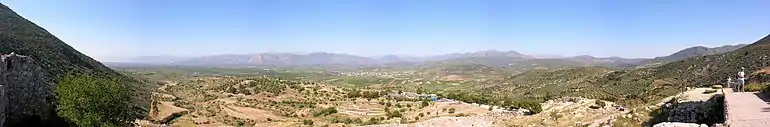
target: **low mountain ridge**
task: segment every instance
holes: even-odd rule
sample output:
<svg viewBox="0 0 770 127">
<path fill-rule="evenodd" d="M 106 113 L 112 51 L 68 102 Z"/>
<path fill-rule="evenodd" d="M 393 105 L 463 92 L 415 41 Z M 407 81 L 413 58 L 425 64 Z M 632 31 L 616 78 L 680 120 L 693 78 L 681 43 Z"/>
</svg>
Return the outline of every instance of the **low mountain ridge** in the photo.
<svg viewBox="0 0 770 127">
<path fill-rule="evenodd" d="M 665 63 L 670 62 L 682 60 L 689 58 L 701 56 L 712 55 L 724 53 L 736 50 L 746 46 L 746 44 L 740 44 L 736 45 L 728 45 L 717 47 L 710 48 L 702 46 L 697 46 L 684 49 L 670 55 L 669 56 L 657 57 L 645 63 L 650 63 L 661 62 Z"/>
<path fill-rule="evenodd" d="M 721 84 L 728 76 L 735 76 L 741 67 L 745 67 L 748 72 L 754 72 L 770 65 L 767 61 L 770 60 L 770 35 L 768 35 L 763 38 L 753 43 L 731 52 L 719 54 L 696 57 L 674 62 L 655 68 L 646 69 L 646 71 L 652 72 L 657 77 L 669 77 L 678 79 L 689 86 L 705 86 L 717 84 Z"/>
<path fill-rule="evenodd" d="M 305 55 L 282 53 L 259 53 L 261 54 L 241 55 L 234 54 L 198 57 L 171 63 L 174 65 L 203 66 L 301 66 L 324 65 L 365 65 L 374 64 L 375 60 L 371 58 L 343 54 L 327 53 L 313 53 Z"/>
<path fill-rule="evenodd" d="M 457 53 L 423 57 L 407 57 L 392 55 L 388 55 L 377 57 L 366 57 L 344 54 L 319 52 L 307 54 L 277 53 L 241 54 L 231 54 L 207 56 L 191 58 L 180 60 L 177 59 L 165 61 L 173 61 L 168 65 L 191 66 L 208 66 L 231 67 L 285 67 L 308 66 L 381 66 L 404 65 L 410 65 L 424 63 L 464 63 L 483 64 L 489 66 L 504 66 L 516 64 L 535 64 L 539 61 L 559 61 L 568 64 L 575 63 L 575 65 L 565 65 L 568 66 L 576 66 L 580 67 L 590 65 L 614 65 L 618 60 L 623 61 L 634 61 L 637 59 L 613 58 L 599 58 L 588 60 L 583 60 L 571 61 L 574 59 L 564 58 L 539 59 L 513 51 L 504 51 L 488 50 L 484 51 L 467 53 Z M 135 63 L 129 64 L 122 64 L 114 62 L 109 65 L 131 65 L 142 64 L 151 65 L 161 63 L 156 61 L 163 61 L 155 58 L 164 58 L 148 56 L 133 59 Z M 176 59 L 181 57 L 172 57 Z M 619 62 L 623 64 L 628 62 Z M 526 61 L 533 60 L 530 62 Z"/>
</svg>

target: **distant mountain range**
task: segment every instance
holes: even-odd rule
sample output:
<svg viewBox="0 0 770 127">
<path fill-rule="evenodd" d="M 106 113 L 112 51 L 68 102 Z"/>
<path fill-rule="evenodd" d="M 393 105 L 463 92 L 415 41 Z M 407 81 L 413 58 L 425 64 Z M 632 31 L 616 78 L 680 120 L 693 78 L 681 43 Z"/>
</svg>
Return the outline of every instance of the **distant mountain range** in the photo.
<svg viewBox="0 0 770 127">
<path fill-rule="evenodd" d="M 548 67 L 570 67 L 593 66 L 622 67 L 632 67 L 654 63 L 664 63 L 681 60 L 693 57 L 718 54 L 735 50 L 746 45 L 728 45 L 719 47 L 710 48 L 698 46 L 685 49 L 668 56 L 658 57 L 652 59 L 636 58 L 607 57 L 603 58 L 585 55 L 570 57 L 548 57 L 544 58 L 527 55 L 514 51 L 505 51 L 489 50 L 476 52 L 462 53 L 456 53 L 423 57 L 408 57 L 393 55 L 388 55 L 376 57 L 366 57 L 346 54 L 332 53 L 325 53 L 321 52 L 305 54 L 285 53 L 232 54 L 195 57 L 151 56 L 145 56 L 132 58 L 130 63 L 106 63 L 107 65 L 116 66 L 200 66 L 223 67 L 296 67 L 307 66 L 330 67 L 355 67 L 378 66 L 390 65 L 391 66 L 400 66 L 422 64 L 453 64 L 457 63 L 478 64 L 494 67 L 525 68 L 529 68 L 537 66 Z"/>
</svg>

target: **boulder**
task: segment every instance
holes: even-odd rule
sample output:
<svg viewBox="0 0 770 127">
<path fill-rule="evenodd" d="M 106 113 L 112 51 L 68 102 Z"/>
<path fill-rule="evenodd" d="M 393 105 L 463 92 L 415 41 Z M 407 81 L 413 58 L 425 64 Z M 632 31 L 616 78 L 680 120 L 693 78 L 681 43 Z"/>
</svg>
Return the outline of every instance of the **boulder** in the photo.
<svg viewBox="0 0 770 127">
<path fill-rule="evenodd" d="M 664 122 L 662 123 L 661 123 L 653 125 L 653 127 L 701 127 L 701 125 L 693 123 L 687 123 L 671 122 Z"/>
</svg>

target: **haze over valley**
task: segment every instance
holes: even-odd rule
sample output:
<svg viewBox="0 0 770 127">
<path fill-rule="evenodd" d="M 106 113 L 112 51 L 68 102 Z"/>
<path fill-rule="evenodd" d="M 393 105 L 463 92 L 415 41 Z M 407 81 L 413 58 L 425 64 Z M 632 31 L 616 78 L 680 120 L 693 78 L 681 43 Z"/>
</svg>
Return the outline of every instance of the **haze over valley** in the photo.
<svg viewBox="0 0 770 127">
<path fill-rule="evenodd" d="M 96 0 L 50 1 L 9 0 L 0 2 L 0 127 L 57 126 L 93 127 L 97 126 L 212 127 L 462 127 L 751 127 L 770 126 L 770 27 L 766 1 L 519 1 L 493 0 L 470 1 L 450 0 L 386 0 L 323 1 L 313 0 L 269 1 L 204 1 Z"/>
</svg>

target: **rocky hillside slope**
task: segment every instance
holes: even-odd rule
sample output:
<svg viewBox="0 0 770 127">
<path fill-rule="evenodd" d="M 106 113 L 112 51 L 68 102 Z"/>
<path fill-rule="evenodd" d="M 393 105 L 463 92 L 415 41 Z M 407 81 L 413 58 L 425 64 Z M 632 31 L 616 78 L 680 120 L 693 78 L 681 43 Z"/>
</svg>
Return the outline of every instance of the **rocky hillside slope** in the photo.
<svg viewBox="0 0 770 127">
<path fill-rule="evenodd" d="M 40 100 L 46 100 L 41 104 L 24 108 L 35 108 L 36 110 L 24 110 L 32 113 L 10 111 L 1 115 L 8 116 L 5 120 L 5 125 L 14 125 L 25 126 L 28 124 L 34 124 L 36 120 L 43 120 L 43 123 L 49 123 L 55 121 L 55 116 L 53 110 L 39 111 L 38 110 L 53 109 L 53 92 L 48 88 L 53 88 L 60 77 L 66 73 L 103 75 L 106 77 L 120 79 L 126 84 L 132 85 L 137 94 L 133 100 L 138 113 L 143 113 L 147 111 L 143 108 L 149 106 L 149 89 L 146 89 L 149 85 L 140 81 L 125 76 L 114 71 L 91 58 L 79 52 L 56 37 L 41 27 L 20 16 L 8 7 L 0 3 L 0 54 L 8 54 L 13 53 L 21 55 L 10 55 L 3 61 L 4 69 L 0 69 L 0 74 L 17 76 L 21 79 L 0 80 L 0 85 L 5 85 L 5 91 L 7 96 L 22 96 L 22 98 L 9 98 L 8 102 L 26 102 L 33 99 L 36 104 Z M 30 93 L 19 93 L 22 91 L 11 91 L 15 89 L 36 89 Z M 25 103 L 10 103 L 9 107 L 13 107 Z M 31 86 L 19 86 L 26 83 L 33 85 Z M 37 76 L 37 78 L 31 77 L 23 77 L 27 75 Z M 27 70 L 23 67 L 29 67 Z"/>
</svg>

